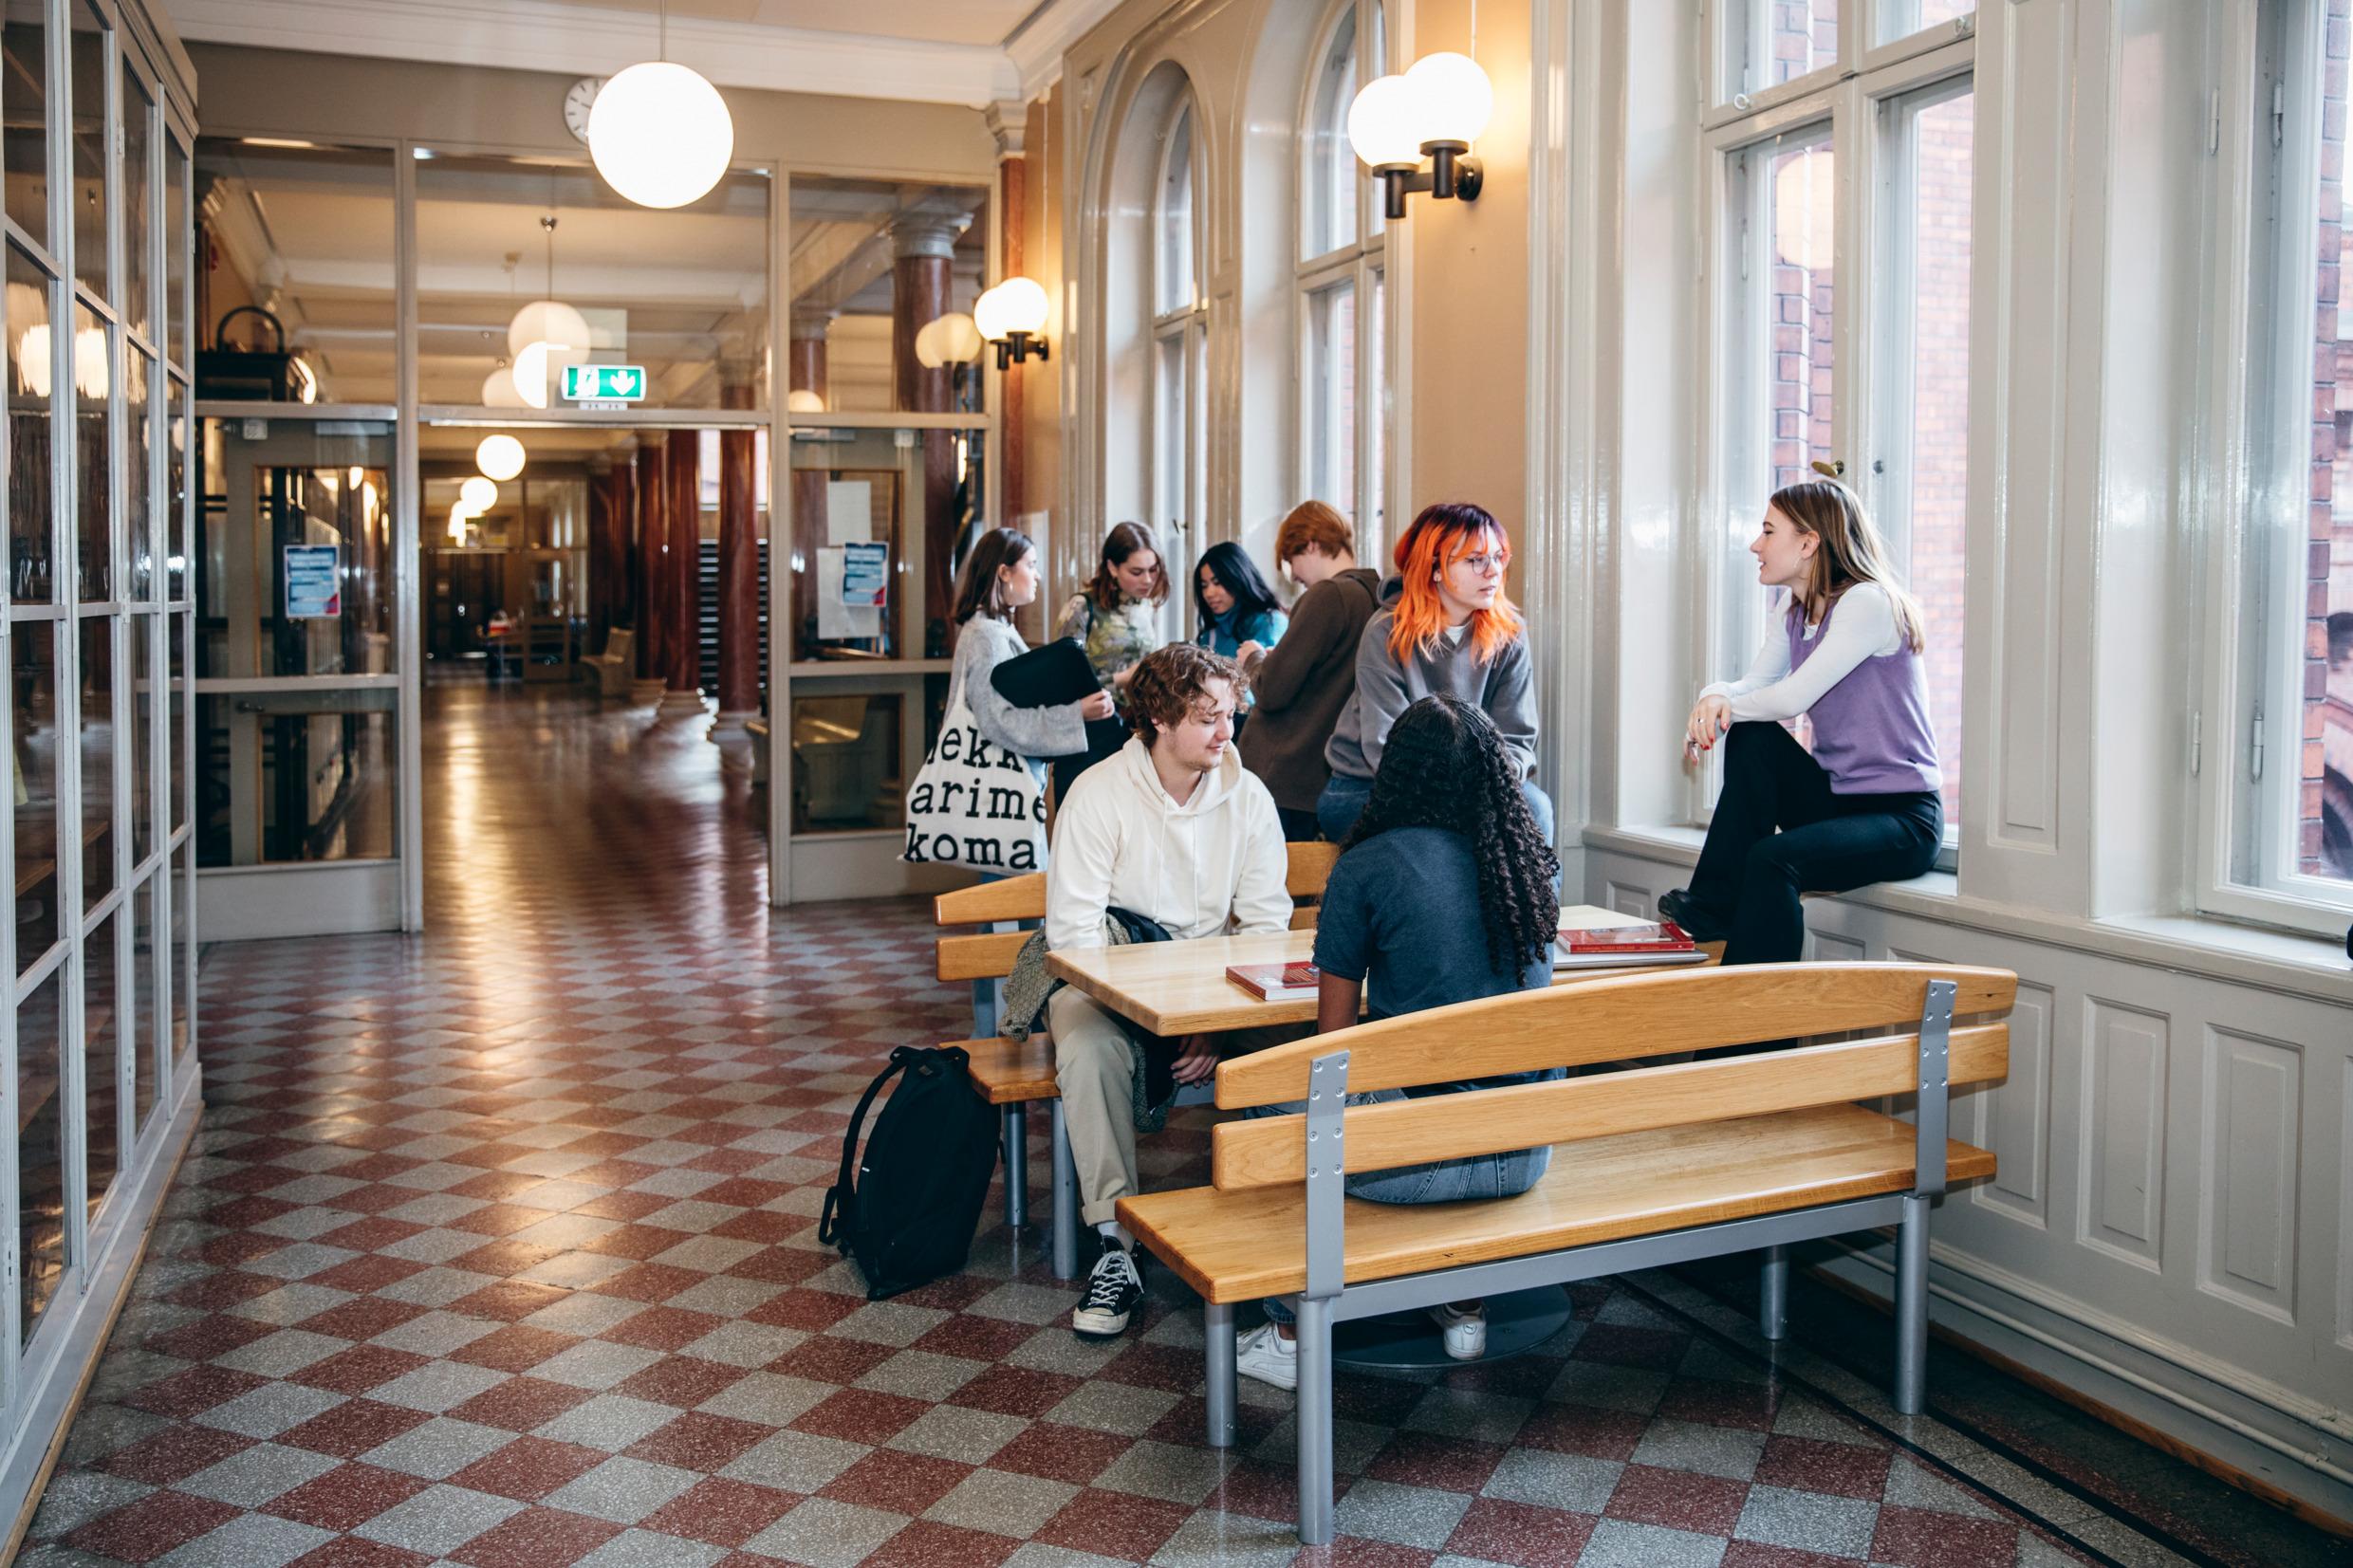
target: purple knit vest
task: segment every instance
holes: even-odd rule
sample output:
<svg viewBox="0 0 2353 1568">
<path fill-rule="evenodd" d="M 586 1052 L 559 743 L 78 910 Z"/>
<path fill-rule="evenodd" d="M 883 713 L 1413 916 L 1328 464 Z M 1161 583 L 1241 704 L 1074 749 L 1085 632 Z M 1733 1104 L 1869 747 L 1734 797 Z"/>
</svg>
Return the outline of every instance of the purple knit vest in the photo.
<svg viewBox="0 0 2353 1568">
<path fill-rule="evenodd" d="M 1834 794 L 1865 794 L 1941 791 L 1941 776 L 1919 658 L 1910 648 L 1901 646 L 1893 654 L 1868 657 L 1817 700 L 1808 713 L 1813 734 L 1812 755 L 1829 776 Z M 1813 637 L 1806 637 L 1802 613 L 1786 618 L 1790 671 L 1799 669 L 1819 645 L 1841 600 L 1834 598 Z"/>
</svg>

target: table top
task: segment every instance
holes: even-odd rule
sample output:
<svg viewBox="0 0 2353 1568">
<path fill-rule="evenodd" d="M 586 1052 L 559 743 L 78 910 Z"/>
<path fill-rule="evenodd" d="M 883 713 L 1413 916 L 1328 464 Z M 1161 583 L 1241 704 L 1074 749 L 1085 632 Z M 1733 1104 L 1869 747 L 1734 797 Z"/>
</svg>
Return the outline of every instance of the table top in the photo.
<svg viewBox="0 0 2353 1568">
<path fill-rule="evenodd" d="M 1315 1021 L 1319 1003 L 1315 996 L 1277 1001 L 1259 1000 L 1224 975 L 1232 965 L 1306 962 L 1312 959 L 1315 932 L 1300 931 L 1086 949 L 1047 954 L 1048 972 L 1150 1032 L 1166 1036 L 1219 1032 Z M 1598 929 L 1640 923 L 1638 918 L 1593 905 L 1564 906 L 1560 923 L 1563 931 Z M 1555 984 L 1631 971 L 1624 968 L 1584 968 L 1559 970 Z"/>
</svg>

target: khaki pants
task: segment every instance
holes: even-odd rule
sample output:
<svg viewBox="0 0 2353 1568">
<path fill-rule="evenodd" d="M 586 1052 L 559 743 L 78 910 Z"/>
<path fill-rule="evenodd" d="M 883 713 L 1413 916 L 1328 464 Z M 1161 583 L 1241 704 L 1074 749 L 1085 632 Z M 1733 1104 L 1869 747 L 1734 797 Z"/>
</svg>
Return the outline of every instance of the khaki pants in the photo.
<svg viewBox="0 0 2353 1568">
<path fill-rule="evenodd" d="M 1052 1038 L 1057 1079 L 1081 1201 L 1081 1219 L 1089 1227 L 1114 1221 L 1117 1200 L 1139 1191 L 1135 1151 L 1134 1100 L 1135 1046 L 1122 1021 L 1074 987 L 1066 986 L 1054 992 L 1047 1006 L 1047 1024 Z M 1232 1056 L 1299 1039 L 1314 1031 L 1312 1024 L 1237 1031 L 1219 1038 L 1220 1055 Z"/>
</svg>

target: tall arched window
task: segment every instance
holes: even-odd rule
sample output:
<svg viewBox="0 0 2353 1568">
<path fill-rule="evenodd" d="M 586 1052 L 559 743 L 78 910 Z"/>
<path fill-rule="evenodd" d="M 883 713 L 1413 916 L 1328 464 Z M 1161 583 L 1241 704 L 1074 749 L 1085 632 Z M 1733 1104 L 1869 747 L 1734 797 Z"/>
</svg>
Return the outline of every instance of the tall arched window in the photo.
<svg viewBox="0 0 2353 1568">
<path fill-rule="evenodd" d="M 1203 298 L 1199 203 L 1201 154 L 1192 96 L 1177 96 L 1165 119 L 1152 199 L 1150 494 L 1153 525 L 1166 551 L 1171 582 L 1180 586 L 1171 597 L 1168 613 L 1171 635 L 1182 635 L 1192 595 L 1184 589 L 1195 553 L 1206 488 L 1205 447 L 1207 307 Z"/>
<path fill-rule="evenodd" d="M 1319 47 L 1312 53 L 1302 105 L 1296 281 L 1301 345 L 1299 480 L 1301 494 L 1327 501 L 1350 516 L 1360 533 L 1360 555 L 1371 560 L 1384 535 L 1390 402 L 1386 334 L 1385 240 L 1381 210 L 1357 162 L 1346 134 L 1346 116 L 1361 84 L 1386 72 L 1387 43 L 1382 0 L 1344 0 L 1330 9 Z"/>
</svg>

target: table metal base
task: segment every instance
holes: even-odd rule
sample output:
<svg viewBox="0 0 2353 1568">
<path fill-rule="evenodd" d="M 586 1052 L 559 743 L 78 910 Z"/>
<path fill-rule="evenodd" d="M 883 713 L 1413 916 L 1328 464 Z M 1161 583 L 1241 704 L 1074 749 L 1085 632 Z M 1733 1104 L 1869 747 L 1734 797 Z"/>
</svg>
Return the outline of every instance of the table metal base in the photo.
<svg viewBox="0 0 2353 1568">
<path fill-rule="evenodd" d="M 1486 1354 L 1478 1362 L 1459 1362 L 1447 1356 L 1439 1330 L 1424 1312 L 1417 1311 L 1345 1321 L 1334 1328 L 1334 1360 L 1341 1365 L 1361 1368 L 1405 1369 L 1442 1369 L 1498 1361 L 1529 1353 L 1552 1338 L 1571 1319 L 1572 1310 L 1566 1287 L 1550 1285 L 1487 1298 L 1488 1326 Z"/>
</svg>

